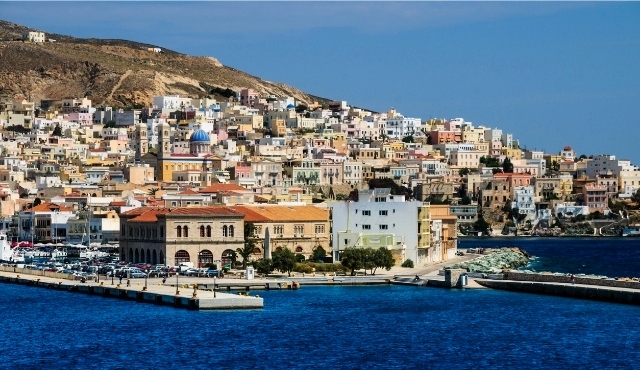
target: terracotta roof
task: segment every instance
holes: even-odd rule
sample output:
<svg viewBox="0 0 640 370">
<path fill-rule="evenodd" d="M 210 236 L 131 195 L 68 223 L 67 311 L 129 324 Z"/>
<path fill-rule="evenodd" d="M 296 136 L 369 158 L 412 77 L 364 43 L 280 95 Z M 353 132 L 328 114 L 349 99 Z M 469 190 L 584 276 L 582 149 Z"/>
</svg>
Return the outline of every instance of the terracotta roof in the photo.
<svg viewBox="0 0 640 370">
<path fill-rule="evenodd" d="M 170 215 L 205 216 L 209 215 L 230 216 L 242 216 L 242 214 L 226 206 L 204 206 L 202 207 L 181 207 L 175 208 L 153 207 L 139 207 L 126 212 L 121 215 L 125 217 L 133 216 L 129 221 L 136 222 L 153 222 L 157 221 L 159 215 Z"/>
<path fill-rule="evenodd" d="M 201 193 L 215 193 L 223 191 L 242 191 L 246 193 L 247 189 L 241 186 L 234 184 L 214 184 L 209 186 L 208 186 L 199 190 L 198 192 Z"/>
<path fill-rule="evenodd" d="M 110 204 L 110 206 L 119 207 L 126 206 L 126 201 L 112 201 Z"/>
<path fill-rule="evenodd" d="M 190 189 L 187 189 L 181 192 L 176 194 L 177 195 L 199 195 L 199 193 Z"/>
<path fill-rule="evenodd" d="M 70 208 L 56 204 L 52 203 L 42 203 L 38 205 L 24 211 L 27 212 L 51 212 L 55 211 L 70 212 L 71 210 Z"/>
<path fill-rule="evenodd" d="M 245 222 L 277 222 L 275 221 L 285 222 L 328 221 L 329 217 L 328 210 L 309 205 L 301 206 L 268 205 L 264 206 L 235 206 L 229 207 L 245 215 Z"/>
</svg>

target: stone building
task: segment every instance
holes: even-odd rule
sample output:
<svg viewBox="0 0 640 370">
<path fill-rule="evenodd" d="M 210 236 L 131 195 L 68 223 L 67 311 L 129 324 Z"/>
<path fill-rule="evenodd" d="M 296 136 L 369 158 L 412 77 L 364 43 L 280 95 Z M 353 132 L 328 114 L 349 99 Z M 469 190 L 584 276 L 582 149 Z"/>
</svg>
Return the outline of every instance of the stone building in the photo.
<svg viewBox="0 0 640 370">
<path fill-rule="evenodd" d="M 220 266 L 230 263 L 235 250 L 244 246 L 244 215 L 228 207 L 220 206 L 211 207 L 189 207 L 167 208 L 142 207 L 123 213 L 120 220 L 120 260 L 137 263 L 163 264 L 174 266 L 187 262 L 193 263 L 194 267 L 201 267 L 209 263 L 216 263 Z"/>
</svg>

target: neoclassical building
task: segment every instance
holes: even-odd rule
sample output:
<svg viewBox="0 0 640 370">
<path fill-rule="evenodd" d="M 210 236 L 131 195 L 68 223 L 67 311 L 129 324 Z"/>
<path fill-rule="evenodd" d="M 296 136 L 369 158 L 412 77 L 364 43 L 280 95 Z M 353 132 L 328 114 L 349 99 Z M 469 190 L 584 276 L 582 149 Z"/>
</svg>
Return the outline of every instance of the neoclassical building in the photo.
<svg viewBox="0 0 640 370">
<path fill-rule="evenodd" d="M 222 206 L 207 206 L 203 207 L 184 207 L 170 208 L 140 207 L 122 214 L 120 220 L 120 260 L 136 263 L 165 264 L 169 266 L 177 266 L 185 262 L 191 262 L 196 267 L 201 267 L 209 263 L 216 263 L 220 266 L 230 263 L 233 252 L 244 245 L 244 215 L 228 207 Z"/>
</svg>

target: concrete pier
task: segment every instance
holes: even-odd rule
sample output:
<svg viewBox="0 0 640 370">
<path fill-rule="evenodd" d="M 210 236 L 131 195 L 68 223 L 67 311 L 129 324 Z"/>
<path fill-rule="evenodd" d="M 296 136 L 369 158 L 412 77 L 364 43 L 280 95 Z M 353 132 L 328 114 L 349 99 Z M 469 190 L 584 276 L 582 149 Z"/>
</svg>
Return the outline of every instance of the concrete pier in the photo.
<svg viewBox="0 0 640 370">
<path fill-rule="evenodd" d="M 159 284 L 142 285 L 139 278 L 129 286 L 118 284 L 111 285 L 109 281 L 103 281 L 99 283 L 94 281 L 88 281 L 84 283 L 74 280 L 62 279 L 21 273 L 0 272 L 0 282 L 33 286 L 37 287 L 89 294 L 103 297 L 118 298 L 139 302 L 166 305 L 178 308 L 184 308 L 196 310 L 235 309 L 252 309 L 264 307 L 263 297 L 225 293 L 213 290 L 213 284 L 207 289 L 197 284 L 175 286 Z"/>
<path fill-rule="evenodd" d="M 476 279 L 476 283 L 489 288 L 530 293 L 560 296 L 574 298 L 586 299 L 629 304 L 640 305 L 640 290 L 632 288 L 600 285 L 574 284 L 566 281 L 562 282 L 523 280 L 504 280 L 482 279 Z"/>
</svg>

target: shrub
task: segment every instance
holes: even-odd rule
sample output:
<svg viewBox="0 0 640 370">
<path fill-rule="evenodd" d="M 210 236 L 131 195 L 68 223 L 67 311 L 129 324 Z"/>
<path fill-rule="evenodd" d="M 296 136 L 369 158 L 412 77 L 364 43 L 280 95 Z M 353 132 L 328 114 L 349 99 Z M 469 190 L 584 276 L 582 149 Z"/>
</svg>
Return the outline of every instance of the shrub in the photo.
<svg viewBox="0 0 640 370">
<path fill-rule="evenodd" d="M 402 263 L 401 267 L 409 268 L 413 268 L 414 266 L 414 264 L 412 260 L 411 259 L 407 259 Z"/>
</svg>

